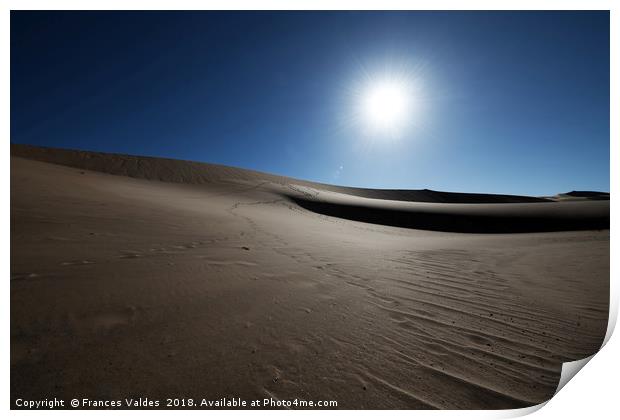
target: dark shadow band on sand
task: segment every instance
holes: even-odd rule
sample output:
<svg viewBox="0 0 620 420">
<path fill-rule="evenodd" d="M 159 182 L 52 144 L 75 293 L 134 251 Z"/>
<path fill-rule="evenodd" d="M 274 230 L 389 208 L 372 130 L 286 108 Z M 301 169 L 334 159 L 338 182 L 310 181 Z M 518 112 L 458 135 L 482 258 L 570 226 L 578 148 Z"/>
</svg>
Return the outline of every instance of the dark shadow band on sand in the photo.
<svg viewBox="0 0 620 420">
<path fill-rule="evenodd" d="M 286 195 L 289 199 L 299 206 L 314 213 L 356 221 L 397 227 L 426 230 L 467 233 L 521 233 L 610 229 L 609 202 L 595 202 L 572 203 L 568 209 L 564 203 L 532 203 L 525 205 L 500 204 L 490 205 L 479 205 L 473 204 L 456 206 L 452 209 L 440 208 L 441 204 L 434 207 L 393 208 L 380 206 L 315 200 L 294 195 Z M 474 211 L 470 211 L 465 206 L 472 206 Z"/>
</svg>

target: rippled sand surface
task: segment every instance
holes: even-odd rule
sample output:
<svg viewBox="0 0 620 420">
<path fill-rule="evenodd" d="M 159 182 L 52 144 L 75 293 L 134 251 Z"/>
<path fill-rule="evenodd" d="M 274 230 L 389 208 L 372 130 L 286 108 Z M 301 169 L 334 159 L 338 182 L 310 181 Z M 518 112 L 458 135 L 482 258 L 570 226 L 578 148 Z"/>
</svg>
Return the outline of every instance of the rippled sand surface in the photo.
<svg viewBox="0 0 620 420">
<path fill-rule="evenodd" d="M 600 348 L 607 325 L 609 294 L 609 202 L 604 200 L 553 201 L 505 196 L 451 196 L 429 191 L 386 193 L 327 186 L 231 168 L 180 161 L 14 147 L 11 168 L 11 397 L 36 398 L 210 398 L 337 400 L 339 408 L 514 408 L 536 404 L 553 396 L 563 362 L 589 356 Z M 436 214 L 447 214 L 464 222 L 438 230 Z M 484 218 L 492 218 L 493 229 L 485 229 Z M 356 206 L 376 219 L 361 218 Z"/>
</svg>

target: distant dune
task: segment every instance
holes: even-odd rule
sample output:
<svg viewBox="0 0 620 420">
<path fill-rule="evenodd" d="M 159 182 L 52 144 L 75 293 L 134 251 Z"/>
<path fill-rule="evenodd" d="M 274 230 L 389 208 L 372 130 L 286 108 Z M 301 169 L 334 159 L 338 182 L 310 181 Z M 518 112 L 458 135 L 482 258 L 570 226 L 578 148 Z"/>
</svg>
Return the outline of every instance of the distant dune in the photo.
<svg viewBox="0 0 620 420">
<path fill-rule="evenodd" d="M 573 192 L 548 198 L 438 192 L 427 190 L 374 190 L 327 185 L 224 166 L 175 160 L 11 145 L 11 399 L 66 398 L 117 399 L 132 398 L 228 398 L 288 400 L 336 400 L 339 408 L 464 408 L 473 409 L 525 407 L 550 399 L 557 387 L 562 363 L 591 355 L 600 348 L 607 326 L 609 299 L 609 200 L 605 193 Z"/>
<path fill-rule="evenodd" d="M 143 179 L 189 184 L 228 182 L 264 182 L 273 184 L 272 190 L 307 210 L 331 216 L 371 223 L 418 229 L 476 233 L 505 233 L 605 229 L 609 229 L 609 194 L 593 192 L 572 192 L 551 198 L 503 195 L 443 192 L 428 190 L 386 190 L 345 187 L 316 183 L 226 166 L 178 160 L 33 147 L 20 145 L 12 145 L 12 155 L 46 162 L 117 175 Z M 570 202 L 570 198 L 588 198 L 602 201 Z"/>
</svg>

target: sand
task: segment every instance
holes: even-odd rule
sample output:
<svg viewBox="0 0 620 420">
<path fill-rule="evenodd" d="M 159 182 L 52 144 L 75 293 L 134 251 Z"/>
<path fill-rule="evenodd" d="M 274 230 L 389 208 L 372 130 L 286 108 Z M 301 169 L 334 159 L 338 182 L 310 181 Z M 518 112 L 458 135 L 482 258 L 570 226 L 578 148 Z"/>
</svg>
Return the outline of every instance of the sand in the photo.
<svg viewBox="0 0 620 420">
<path fill-rule="evenodd" d="M 418 191 L 369 190 L 330 186 L 218 165 L 13 145 L 11 163 L 11 398 L 38 399 L 211 398 L 336 400 L 339 408 L 459 409 L 514 408 L 538 404 L 554 395 L 563 362 L 587 357 L 599 349 L 606 331 L 609 300 L 609 201 L 598 196 L 566 195 L 545 198 Z"/>
</svg>

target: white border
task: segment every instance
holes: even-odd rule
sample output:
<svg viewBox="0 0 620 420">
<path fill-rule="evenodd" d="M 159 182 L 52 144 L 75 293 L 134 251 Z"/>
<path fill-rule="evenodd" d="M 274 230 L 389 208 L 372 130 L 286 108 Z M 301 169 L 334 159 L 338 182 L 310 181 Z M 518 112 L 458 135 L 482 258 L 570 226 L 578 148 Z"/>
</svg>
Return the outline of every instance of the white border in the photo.
<svg viewBox="0 0 620 420">
<path fill-rule="evenodd" d="M 366 10 L 392 9 L 399 10 L 610 10 L 611 24 L 611 133 L 611 180 L 611 196 L 612 231 L 616 231 L 619 226 L 616 200 L 616 182 L 620 165 L 618 151 L 620 105 L 618 40 L 620 24 L 618 1 L 608 0 L 579 1 L 575 0 L 512 0 L 500 1 L 480 0 L 468 1 L 460 0 L 426 1 L 388 0 L 375 1 L 369 0 L 229 0 L 206 1 L 190 0 L 102 0 L 80 1 L 10 0 L 4 2 L 0 25 L 3 65 L 0 71 L 4 81 L 1 119 L 6 137 L 2 147 L 2 196 L 6 200 L 2 208 L 3 247 L 2 260 L 3 273 L 10 272 L 10 212 L 8 201 L 10 186 L 10 68 L 10 10 L 66 9 L 99 10 L 180 10 L 184 9 L 241 10 L 339 10 L 343 9 Z M 620 348 L 617 337 L 609 340 L 618 312 L 617 289 L 618 267 L 614 263 L 619 255 L 618 241 L 612 235 L 611 244 L 611 288 L 610 327 L 605 348 L 584 367 L 577 380 L 571 381 L 559 393 L 532 416 L 539 419 L 558 418 L 568 419 L 607 418 L 618 412 L 615 392 L 619 370 L 616 358 Z M 350 415 L 362 420 L 385 414 L 397 419 L 455 418 L 464 419 L 505 418 L 528 414 L 532 409 L 506 411 L 454 411 L 432 412 L 391 411 L 387 414 L 370 411 L 320 412 L 321 417 L 333 418 Z M 10 283 L 5 278 L 2 311 L 4 330 L 2 344 L 2 379 L 0 387 L 0 399 L 5 410 L 9 410 L 10 371 L 9 367 L 10 343 L 6 338 L 10 336 L 9 311 Z M 196 418 L 240 416 L 247 415 L 260 419 L 289 416 L 292 412 L 278 411 L 224 412 L 182 411 L 184 416 Z M 24 418 L 43 415 L 51 419 L 83 418 L 85 411 L 11 411 L 8 416 Z M 123 418 L 134 417 L 136 413 L 127 411 L 115 412 L 96 411 L 87 413 L 93 417 L 119 416 Z M 292 415 L 299 418 L 306 418 L 317 415 L 317 411 L 295 411 Z M 165 418 L 174 413 L 161 410 L 148 413 L 150 417 Z"/>
</svg>

